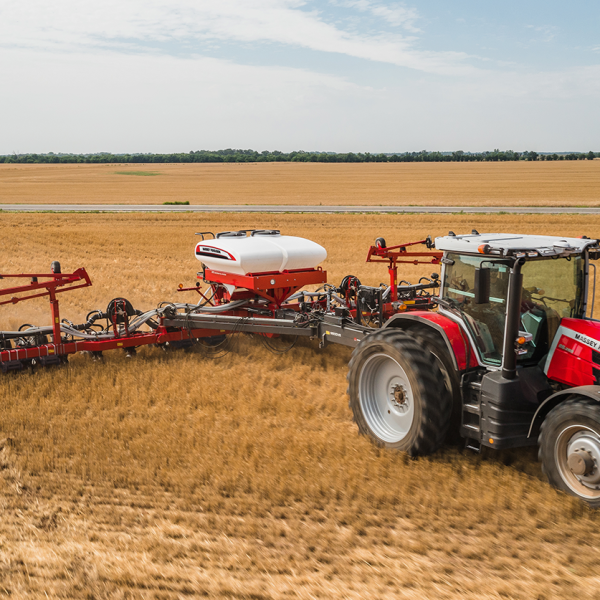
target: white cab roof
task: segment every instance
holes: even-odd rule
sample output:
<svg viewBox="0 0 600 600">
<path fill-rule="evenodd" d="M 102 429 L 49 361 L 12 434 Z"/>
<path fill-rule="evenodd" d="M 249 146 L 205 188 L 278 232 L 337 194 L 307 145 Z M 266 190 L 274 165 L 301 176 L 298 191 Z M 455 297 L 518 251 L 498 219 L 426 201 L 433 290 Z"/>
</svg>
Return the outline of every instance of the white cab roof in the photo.
<svg viewBox="0 0 600 600">
<path fill-rule="evenodd" d="M 501 254 L 512 254 L 516 252 L 537 252 L 543 256 L 550 256 L 581 253 L 586 247 L 596 244 L 598 240 L 566 237 L 529 235 L 501 233 L 486 233 L 482 234 L 452 235 L 435 238 L 435 247 L 439 250 L 463 253 L 478 253 L 478 247 L 487 244 L 492 251 Z"/>
</svg>

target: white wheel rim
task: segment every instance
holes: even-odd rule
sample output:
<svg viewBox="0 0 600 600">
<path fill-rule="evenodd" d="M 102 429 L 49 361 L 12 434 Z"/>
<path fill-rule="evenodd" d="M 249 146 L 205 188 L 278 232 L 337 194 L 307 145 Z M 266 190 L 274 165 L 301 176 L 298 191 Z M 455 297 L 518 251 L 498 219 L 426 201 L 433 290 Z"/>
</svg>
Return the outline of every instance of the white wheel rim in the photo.
<svg viewBox="0 0 600 600">
<path fill-rule="evenodd" d="M 581 425 L 571 425 L 563 429 L 557 436 L 555 446 L 555 460 L 562 479 L 566 484 L 577 496 L 588 499 L 600 499 L 600 434 L 591 428 Z M 592 472 L 586 475 L 577 475 L 570 468 L 568 462 L 569 455 L 578 448 L 589 452 L 596 466 Z"/>
<path fill-rule="evenodd" d="M 359 397 L 361 409 L 367 425 L 374 435 L 381 440 L 388 443 L 396 443 L 402 441 L 408 433 L 414 420 L 414 400 L 411 386 L 405 371 L 396 360 L 385 354 L 378 353 L 369 357 L 364 364 L 359 377 Z"/>
</svg>

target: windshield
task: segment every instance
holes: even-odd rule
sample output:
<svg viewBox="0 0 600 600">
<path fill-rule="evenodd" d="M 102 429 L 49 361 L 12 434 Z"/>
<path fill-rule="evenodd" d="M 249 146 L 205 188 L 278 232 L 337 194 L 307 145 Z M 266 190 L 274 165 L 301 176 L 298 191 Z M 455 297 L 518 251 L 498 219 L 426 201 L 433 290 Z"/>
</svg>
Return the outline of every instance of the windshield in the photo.
<svg viewBox="0 0 600 600">
<path fill-rule="evenodd" d="M 463 319 L 474 339 L 482 362 L 493 365 L 501 365 L 506 313 L 506 304 L 509 276 L 509 262 L 501 259 L 494 261 L 487 257 L 468 256 L 450 253 L 446 256 L 454 263 L 446 265 L 444 276 L 443 298 L 459 311 Z M 484 304 L 474 304 L 474 290 L 475 270 L 482 267 L 490 269 L 490 295 L 489 302 Z"/>
<path fill-rule="evenodd" d="M 521 308 L 521 324 L 522 330 L 532 334 L 533 338 L 526 355 L 522 359 L 540 359 L 547 353 L 558 328 L 561 318 L 566 317 L 582 318 L 583 314 L 584 292 L 584 259 L 580 256 L 564 258 L 526 262 L 522 267 L 523 285 Z"/>
<path fill-rule="evenodd" d="M 445 266 L 443 297 L 460 314 L 473 337 L 483 363 L 491 365 L 500 365 L 502 361 L 503 341 L 506 318 L 506 301 L 508 289 L 510 262 L 504 259 L 492 260 L 488 257 L 469 256 L 448 253 L 447 258 L 454 262 Z M 547 354 L 562 317 L 582 317 L 584 297 L 584 260 L 581 256 L 577 257 L 528 261 L 522 266 L 523 285 L 520 309 L 521 313 L 520 330 L 532 334 L 532 340 L 527 347 L 527 353 L 520 356 L 518 360 L 532 363 L 540 360 Z M 490 302 L 476 305 L 474 301 L 474 289 L 475 271 L 479 268 L 490 268 Z"/>
</svg>

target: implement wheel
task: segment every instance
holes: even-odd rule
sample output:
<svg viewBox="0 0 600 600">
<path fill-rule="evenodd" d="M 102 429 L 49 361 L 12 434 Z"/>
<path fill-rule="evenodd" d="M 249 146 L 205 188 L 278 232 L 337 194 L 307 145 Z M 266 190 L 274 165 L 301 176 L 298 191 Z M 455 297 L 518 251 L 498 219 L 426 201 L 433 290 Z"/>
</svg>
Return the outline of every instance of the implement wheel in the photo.
<svg viewBox="0 0 600 600">
<path fill-rule="evenodd" d="M 407 452 L 411 456 L 426 455 L 436 451 L 443 443 L 449 425 L 452 406 L 452 399 L 437 361 L 431 353 L 405 332 L 392 329 L 379 331 L 367 336 L 354 350 L 349 366 L 348 381 L 349 404 L 360 432 L 368 436 L 378 445 Z"/>
<path fill-rule="evenodd" d="M 563 402 L 550 411 L 542 424 L 539 437 L 539 458 L 542 464 L 542 468 L 552 486 L 582 500 L 592 507 L 600 508 L 600 405 L 592 400 L 584 398 L 577 398 Z"/>
</svg>

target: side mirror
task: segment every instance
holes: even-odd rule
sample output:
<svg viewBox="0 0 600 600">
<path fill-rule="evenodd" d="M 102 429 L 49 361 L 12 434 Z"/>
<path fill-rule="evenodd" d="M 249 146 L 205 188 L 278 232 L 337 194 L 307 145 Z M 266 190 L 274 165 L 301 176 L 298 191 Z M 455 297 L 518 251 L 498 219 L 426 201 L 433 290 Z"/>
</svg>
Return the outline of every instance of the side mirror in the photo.
<svg viewBox="0 0 600 600">
<path fill-rule="evenodd" d="M 474 287 L 474 304 L 487 304 L 490 300 L 490 268 L 475 268 Z"/>
</svg>

